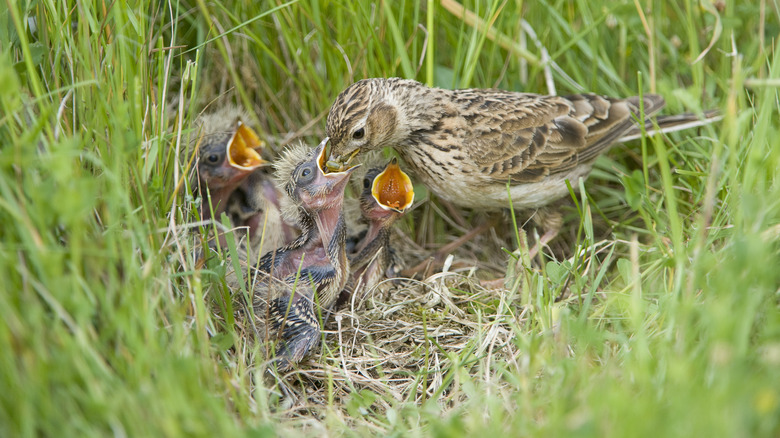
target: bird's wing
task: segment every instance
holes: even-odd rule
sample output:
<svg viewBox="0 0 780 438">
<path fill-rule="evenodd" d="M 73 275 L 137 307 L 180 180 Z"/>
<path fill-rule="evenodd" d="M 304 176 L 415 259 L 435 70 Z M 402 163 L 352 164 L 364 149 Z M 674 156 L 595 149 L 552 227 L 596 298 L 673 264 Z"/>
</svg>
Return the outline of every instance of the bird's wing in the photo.
<svg viewBox="0 0 780 438">
<path fill-rule="evenodd" d="M 610 98 L 591 94 L 581 94 L 564 97 L 573 103 L 575 110 L 571 116 L 579 120 L 587 127 L 586 146 L 578 155 L 579 161 L 584 162 L 592 161 L 607 148 L 616 142 L 625 133 L 637 125 L 637 121 L 643 116 L 644 120 L 656 113 L 664 106 L 665 102 L 660 95 L 647 94 L 642 97 L 636 96 L 623 99 Z"/>
<path fill-rule="evenodd" d="M 460 115 L 466 124 L 467 137 L 463 139 L 469 157 L 482 173 L 497 181 L 530 182 L 538 181 L 551 174 L 567 172 L 581 163 L 587 163 L 594 159 L 633 125 L 632 112 L 637 113 L 638 99 L 612 99 L 594 95 L 554 96 L 543 96 L 532 94 L 504 92 L 497 90 L 463 90 L 458 97 L 458 105 L 461 109 Z M 645 114 L 656 112 L 663 104 L 663 99 L 657 96 L 646 95 L 645 100 Z"/>
<path fill-rule="evenodd" d="M 320 329 L 319 321 L 315 313 L 312 300 L 313 290 L 298 290 L 291 295 L 284 295 L 270 301 L 270 311 L 273 328 L 277 330 L 281 338 L 277 351 L 280 368 L 288 368 L 291 364 L 299 362 L 319 341 Z M 306 285 L 298 285 L 303 288 L 308 289 Z"/>
</svg>

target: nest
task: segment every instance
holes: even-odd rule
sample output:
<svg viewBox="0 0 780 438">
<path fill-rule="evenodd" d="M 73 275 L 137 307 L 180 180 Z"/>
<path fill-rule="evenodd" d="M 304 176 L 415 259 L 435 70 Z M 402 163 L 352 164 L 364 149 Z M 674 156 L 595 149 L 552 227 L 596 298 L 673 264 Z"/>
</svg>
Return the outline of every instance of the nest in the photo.
<svg viewBox="0 0 780 438">
<path fill-rule="evenodd" d="M 242 275 L 235 275 L 234 264 L 228 258 L 218 261 L 228 269 L 225 277 L 233 302 L 235 329 L 240 340 L 222 359 L 230 368 L 232 360 L 252 366 L 252 375 L 239 385 L 250 385 L 252 395 L 257 391 L 270 391 L 270 399 L 275 399 L 280 415 L 312 420 L 331 402 L 343 410 L 349 409 L 350 401 L 367 391 L 377 395 L 369 405 L 376 411 L 387 410 L 393 402 L 421 402 L 434 399 L 443 406 L 457 403 L 464 393 L 453 389 L 458 385 L 455 369 L 463 370 L 468 376 L 494 381 L 494 374 L 504 367 L 523 368 L 523 352 L 516 334 L 538 329 L 528 324 L 530 306 L 521 297 L 523 274 L 516 264 L 506 253 L 517 237 L 508 214 L 472 213 L 464 218 L 440 203 L 422 200 L 394 227 L 392 246 L 405 265 L 423 267 L 415 276 L 424 280 L 406 278 L 390 279 L 356 297 L 345 306 L 323 316 L 322 342 L 291 371 L 282 375 L 269 368 L 274 343 L 260 333 L 250 317 L 251 298 L 238 292 L 237 283 L 246 271 L 246 262 L 241 263 Z M 544 251 L 559 260 L 570 258 L 577 231 L 570 226 Z M 453 249 L 451 258 L 430 261 L 429 255 L 477 228 L 482 230 Z M 228 325 L 224 306 L 212 298 L 212 318 Z M 348 197 L 346 215 L 353 218 L 360 215 Z M 354 234 L 361 225 L 352 219 L 349 230 Z M 517 217 L 519 226 L 532 222 L 529 217 Z M 601 227 L 601 236 L 608 231 L 608 227 Z"/>
<path fill-rule="evenodd" d="M 483 223 L 494 224 L 456 249 L 443 267 L 434 266 L 419 280 L 406 278 L 388 279 L 329 314 L 323 314 L 322 342 L 288 373 L 278 374 L 270 365 L 274 343 L 258 332 L 247 316 L 251 301 L 247 295 L 238 293 L 235 283 L 229 285 L 236 311 L 234 327 L 240 340 L 220 360 L 230 369 L 240 362 L 252 371 L 236 384 L 248 389 L 254 400 L 265 399 L 281 418 L 293 419 L 315 429 L 323 426 L 319 419 L 335 408 L 349 421 L 358 421 L 353 409 L 365 409 L 378 415 L 401 404 L 433 401 L 444 408 L 459 405 L 468 394 L 459 387 L 464 379 L 484 381 L 491 387 L 511 393 L 514 385 L 505 377 L 508 369 L 512 375 L 535 375 L 529 364 L 527 334 L 538 332 L 557 337 L 556 327 L 541 327 L 528 297 L 532 277 L 539 277 L 537 269 L 527 259 L 517 263 L 503 251 L 515 234 L 504 218 L 496 217 L 468 218 Z M 438 246 L 420 246 L 402 222 L 393 231 L 393 245 L 400 258 L 408 265 L 422 261 Z M 566 243 L 575 238 L 576 229 L 559 235 L 562 242 L 544 252 L 568 258 L 558 247 L 577 247 Z M 226 324 L 224 308 L 212 299 L 212 317 Z M 565 286 L 557 300 L 567 307 L 577 297 L 567 297 Z M 236 278 L 231 272 L 233 264 L 229 259 L 220 260 L 229 267 L 226 278 Z M 454 229 L 446 240 L 459 239 Z M 565 352 L 569 346 L 555 342 Z M 601 246 L 596 253 L 606 250 L 608 246 Z"/>
<path fill-rule="evenodd" d="M 355 393 L 367 390 L 379 395 L 376 400 L 378 409 L 389 409 L 388 400 L 420 402 L 437 398 L 446 403 L 449 397 L 447 373 L 456 365 L 471 370 L 487 358 L 504 362 L 517 359 L 521 352 L 513 341 L 515 329 L 524 324 L 525 307 L 519 305 L 517 295 L 506 289 L 487 290 L 472 276 L 446 272 L 435 275 L 423 282 L 410 280 L 387 280 L 358 300 L 326 317 L 323 333 L 324 343 L 297 365 L 296 369 L 284 375 L 273 374 L 270 370 L 265 370 L 265 384 L 275 388 L 282 398 L 281 405 L 292 413 L 310 413 L 325 405 L 332 390 L 333 401 L 344 407 Z"/>
</svg>

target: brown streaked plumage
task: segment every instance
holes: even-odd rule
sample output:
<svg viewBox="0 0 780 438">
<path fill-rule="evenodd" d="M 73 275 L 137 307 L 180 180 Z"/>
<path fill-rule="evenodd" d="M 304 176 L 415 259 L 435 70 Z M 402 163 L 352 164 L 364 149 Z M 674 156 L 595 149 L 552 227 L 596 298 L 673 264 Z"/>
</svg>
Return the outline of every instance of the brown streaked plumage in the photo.
<svg viewBox="0 0 780 438">
<path fill-rule="evenodd" d="M 261 327 L 267 327 L 281 339 L 277 351 L 277 365 L 282 370 L 287 370 L 302 359 L 309 350 L 319 342 L 320 325 L 317 307 L 328 311 L 348 280 L 349 264 L 345 250 L 346 230 L 342 209 L 344 190 L 354 167 L 344 171 L 325 174 L 322 169 L 325 142 L 313 151 L 301 146 L 290 148 L 276 163 L 279 184 L 289 197 L 296 222 L 301 226 L 302 234 L 295 241 L 262 257 L 257 267 L 257 281 L 254 288 L 254 310 Z"/>
<path fill-rule="evenodd" d="M 513 208 L 530 209 L 542 207 L 568 193 L 565 181 L 587 176 L 596 158 L 633 127 L 641 106 L 646 117 L 655 113 L 664 105 L 663 99 L 656 95 L 618 99 L 588 94 L 565 96 L 547 96 L 490 89 L 472 89 L 450 90 L 427 87 L 413 80 L 375 78 L 360 81 L 347 88 L 336 99 L 327 118 L 327 134 L 330 139 L 330 163 L 342 163 L 352 155 L 389 146 L 396 150 L 418 178 L 439 196 L 456 205 L 474 208 L 495 209 L 510 207 L 506 184 L 510 183 Z"/>
</svg>

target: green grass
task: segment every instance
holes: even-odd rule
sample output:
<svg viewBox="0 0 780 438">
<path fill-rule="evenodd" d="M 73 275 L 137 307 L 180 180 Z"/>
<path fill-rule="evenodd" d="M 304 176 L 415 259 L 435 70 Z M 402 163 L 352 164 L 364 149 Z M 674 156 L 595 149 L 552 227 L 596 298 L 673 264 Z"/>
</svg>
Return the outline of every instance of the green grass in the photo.
<svg viewBox="0 0 780 438">
<path fill-rule="evenodd" d="M 706 3 L 681 1 L 626 1 L 466 2 L 462 4 L 496 29 L 493 35 L 450 13 L 441 2 L 291 1 L 185 1 L 151 2 L 6 2 L 0 13 L 0 294 L 0 436 L 214 436 L 383 435 L 404 436 L 505 435 L 652 436 L 780 436 L 780 105 L 778 101 L 780 11 L 773 2 L 724 2 L 721 11 Z M 426 288 L 409 292 L 409 305 L 424 329 L 417 344 L 406 341 L 423 366 L 406 369 L 411 385 L 402 390 L 344 379 L 338 370 L 337 336 L 326 337 L 323 362 L 333 365 L 318 381 L 301 377 L 325 396 L 301 401 L 293 409 L 256 370 L 263 357 L 232 323 L 231 296 L 222 284 L 226 262 L 195 263 L 192 236 L 181 226 L 192 220 L 193 197 L 174 188 L 185 181 L 191 122 L 207 104 L 241 103 L 257 115 L 253 123 L 275 149 L 297 136 L 315 145 L 323 136 L 326 111 L 340 90 L 363 76 L 405 76 L 444 87 L 490 87 L 546 93 L 541 54 L 530 38 L 525 50 L 520 44 L 520 16 L 528 21 L 559 68 L 586 90 L 616 96 L 655 91 L 667 97 L 667 113 L 721 108 L 725 119 L 716 125 L 615 147 L 599 164 L 586 184 L 571 182 L 576 201 L 563 232 L 573 238 L 568 256 L 532 270 L 501 258 L 476 262 L 507 267 L 515 288 L 492 294 L 469 287 L 468 279 L 446 284 L 453 304 L 423 305 Z M 419 244 L 437 245 L 458 234 L 429 198 L 399 228 Z M 474 335 L 455 350 L 432 329 L 466 319 Z M 580 90 L 554 70 L 557 92 L 563 94 Z M 514 232 L 507 229 L 505 245 L 511 253 Z M 506 342 L 492 348 L 498 332 Z"/>
</svg>

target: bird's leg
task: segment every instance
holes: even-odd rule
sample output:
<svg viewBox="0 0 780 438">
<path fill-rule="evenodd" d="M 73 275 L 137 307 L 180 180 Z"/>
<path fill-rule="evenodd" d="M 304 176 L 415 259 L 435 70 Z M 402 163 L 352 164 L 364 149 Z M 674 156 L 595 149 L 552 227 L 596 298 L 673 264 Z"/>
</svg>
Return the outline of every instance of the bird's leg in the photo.
<svg viewBox="0 0 780 438">
<path fill-rule="evenodd" d="M 558 235 L 559 229 L 552 230 L 548 230 L 542 235 L 534 246 L 529 252 L 529 258 L 534 259 L 537 255 L 542 247 L 544 247 Z"/>
<path fill-rule="evenodd" d="M 529 257 L 532 261 L 536 257 L 540 250 L 556 237 L 562 227 L 563 221 L 563 216 L 559 210 L 554 208 L 540 208 L 532 218 L 535 223 L 541 227 L 544 231 L 543 235 L 539 238 L 534 246 L 529 252 Z"/>
<path fill-rule="evenodd" d="M 539 254 L 540 250 L 544 247 L 558 235 L 563 223 L 563 216 L 557 208 L 551 207 L 540 208 L 531 218 L 535 224 L 541 227 L 544 231 L 543 235 L 537 239 L 535 244 L 528 252 L 528 262 L 532 261 Z M 485 280 L 480 281 L 480 285 L 488 290 L 504 288 L 506 284 L 506 278 L 497 278 L 499 279 Z M 521 253 L 527 250 L 527 242 L 524 235 L 519 243 Z"/>
<path fill-rule="evenodd" d="M 443 199 L 439 198 L 440 205 L 443 205 L 454 222 L 458 225 L 465 228 L 469 226 L 460 211 L 451 203 Z"/>
<path fill-rule="evenodd" d="M 513 287 L 507 283 L 509 278 L 513 277 L 526 265 L 530 264 L 530 257 L 526 258 L 523 254 L 528 253 L 528 248 L 527 235 L 525 230 L 520 229 L 518 237 L 518 249 L 513 252 L 518 257 L 509 263 L 514 263 L 514 275 L 511 274 L 511 265 L 507 267 L 507 270 L 502 278 L 481 280 L 480 285 L 488 290 L 493 290 Z M 513 278 L 511 282 L 515 282 Z"/>
</svg>

